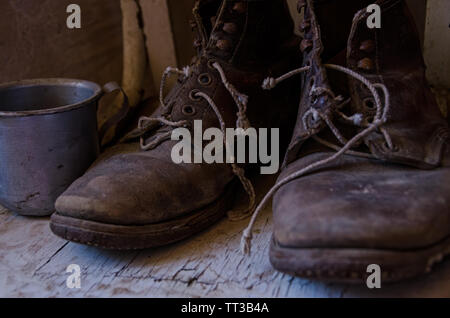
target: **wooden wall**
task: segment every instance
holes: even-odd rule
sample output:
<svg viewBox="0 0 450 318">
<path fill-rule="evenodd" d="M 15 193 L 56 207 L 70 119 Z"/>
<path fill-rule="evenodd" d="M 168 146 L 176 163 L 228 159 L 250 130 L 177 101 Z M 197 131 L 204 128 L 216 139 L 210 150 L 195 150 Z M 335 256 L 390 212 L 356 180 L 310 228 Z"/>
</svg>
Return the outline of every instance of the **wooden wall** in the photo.
<svg viewBox="0 0 450 318">
<path fill-rule="evenodd" d="M 1 65 L 0 82 L 29 78 L 64 77 L 87 79 L 103 84 L 108 81 L 115 80 L 120 82 L 122 71 L 122 41 L 120 0 L 0 0 L 0 61 Z M 78 3 L 82 9 L 82 28 L 69 30 L 66 25 L 67 16 L 66 9 L 70 3 Z"/>
<path fill-rule="evenodd" d="M 92 80 L 100 84 L 113 80 L 120 82 L 122 71 L 122 40 L 120 0 L 0 0 L 0 60 L 2 67 L 0 74 L 0 82 L 27 78 L 48 77 L 71 77 Z M 193 53 L 189 21 L 195 0 L 139 0 L 141 5 L 149 59 L 151 65 L 149 85 L 153 82 L 158 86 L 161 74 L 167 65 L 183 66 L 188 63 Z M 449 54 L 448 38 L 450 33 L 448 29 L 448 0 L 428 0 L 428 9 L 426 0 L 407 0 L 415 17 L 422 39 L 426 29 L 425 52 L 430 78 L 433 83 L 441 82 L 450 87 Z M 66 6 L 71 3 L 78 3 L 82 9 L 82 30 L 69 30 L 66 26 Z M 287 0 L 293 11 L 297 0 Z M 426 12 L 430 13 L 426 21 Z"/>
<path fill-rule="evenodd" d="M 442 86 L 450 89 L 450 6 L 450 0 L 429 0 L 427 8 L 427 15 L 425 31 L 425 59 L 430 66 L 428 70 L 428 78 L 435 86 Z"/>
</svg>

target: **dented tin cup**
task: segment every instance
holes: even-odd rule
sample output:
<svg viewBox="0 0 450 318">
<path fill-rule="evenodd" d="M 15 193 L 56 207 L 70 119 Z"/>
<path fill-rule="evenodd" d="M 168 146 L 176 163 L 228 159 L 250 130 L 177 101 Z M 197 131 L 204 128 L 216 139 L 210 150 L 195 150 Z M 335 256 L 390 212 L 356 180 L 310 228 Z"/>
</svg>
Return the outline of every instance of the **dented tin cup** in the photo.
<svg viewBox="0 0 450 318">
<path fill-rule="evenodd" d="M 101 86 L 88 81 L 68 79 L 40 79 L 36 80 L 27 80 L 0 85 L 0 205 L 20 214 L 37 216 L 50 215 L 54 210 L 54 201 L 72 182 L 83 174 L 97 157 L 99 153 L 99 140 L 97 126 L 97 104 L 103 93 Z"/>
</svg>

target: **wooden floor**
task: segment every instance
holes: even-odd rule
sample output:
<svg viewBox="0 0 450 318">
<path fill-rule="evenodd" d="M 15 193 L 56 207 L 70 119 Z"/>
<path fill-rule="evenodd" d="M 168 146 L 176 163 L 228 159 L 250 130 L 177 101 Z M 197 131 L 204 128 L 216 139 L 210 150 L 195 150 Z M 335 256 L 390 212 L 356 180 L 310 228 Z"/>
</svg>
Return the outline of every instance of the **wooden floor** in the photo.
<svg viewBox="0 0 450 318">
<path fill-rule="evenodd" d="M 107 251 L 67 242 L 53 235 L 48 227 L 48 218 L 28 218 L 19 216 L 0 208 L 0 297 L 224 297 L 228 298 L 243 297 L 450 297 L 450 260 L 440 264 L 432 274 L 409 282 L 389 286 L 384 284 L 380 290 L 370 290 L 364 286 L 349 286 L 314 282 L 291 277 L 273 270 L 268 259 L 268 250 L 271 232 L 271 213 L 268 207 L 257 223 L 252 256 L 248 258 L 243 257 L 238 250 L 241 232 L 249 221 L 231 222 L 226 219 L 206 231 L 180 243 L 168 247 L 142 251 L 128 252 L 119 252 Z M 70 274 L 66 273 L 66 267 L 71 264 L 77 264 L 82 268 L 80 289 L 69 289 L 66 285 L 66 279 Z"/>
</svg>

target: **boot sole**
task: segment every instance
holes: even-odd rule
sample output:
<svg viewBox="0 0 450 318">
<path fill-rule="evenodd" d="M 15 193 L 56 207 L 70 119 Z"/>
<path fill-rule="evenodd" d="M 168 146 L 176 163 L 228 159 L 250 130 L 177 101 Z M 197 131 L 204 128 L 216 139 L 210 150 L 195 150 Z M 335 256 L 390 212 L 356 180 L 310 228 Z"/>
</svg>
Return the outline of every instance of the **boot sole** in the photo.
<svg viewBox="0 0 450 318">
<path fill-rule="evenodd" d="M 188 215 L 164 222 L 146 225 L 117 225 L 79 219 L 60 215 L 56 212 L 51 216 L 50 227 L 53 233 L 60 237 L 73 242 L 107 249 L 120 250 L 136 250 L 157 247 L 167 245 L 184 239 L 207 228 L 221 219 L 232 206 L 234 194 L 233 185 L 229 185 L 225 191 L 216 201 L 201 209 L 192 212 Z"/>
<path fill-rule="evenodd" d="M 450 237 L 434 245 L 426 248 L 413 250 L 394 250 L 346 248 L 292 248 L 282 247 L 272 239 L 270 251 L 270 260 L 274 268 L 281 272 L 298 277 L 329 282 L 355 284 L 366 284 L 366 280 L 373 272 L 367 272 L 367 267 L 372 264 L 376 264 L 381 267 L 381 283 L 392 283 L 408 279 L 431 272 L 433 266 L 442 261 L 446 255 L 450 255 Z"/>
</svg>

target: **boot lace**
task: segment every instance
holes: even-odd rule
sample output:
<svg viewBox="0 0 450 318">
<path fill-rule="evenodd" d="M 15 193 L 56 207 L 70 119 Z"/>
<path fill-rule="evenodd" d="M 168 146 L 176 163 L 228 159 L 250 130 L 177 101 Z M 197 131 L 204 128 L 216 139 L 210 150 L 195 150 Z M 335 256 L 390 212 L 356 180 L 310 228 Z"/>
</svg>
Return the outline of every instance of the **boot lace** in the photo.
<svg viewBox="0 0 450 318">
<path fill-rule="evenodd" d="M 386 122 L 390 106 L 390 95 L 388 90 L 384 84 L 378 83 L 372 83 L 363 76 L 343 66 L 331 64 L 325 64 L 326 68 L 342 72 L 362 82 L 369 90 L 373 96 L 376 107 L 376 113 L 372 121 L 364 118 L 363 114 L 358 113 L 348 117 L 339 110 L 349 103 L 350 99 L 344 101 L 341 96 L 336 97 L 332 91 L 323 87 L 313 87 L 310 92 L 310 96 L 326 93 L 337 103 L 339 103 L 333 111 L 343 121 L 363 129 L 351 139 L 347 141 L 345 138 L 334 124 L 331 118 L 331 114 L 322 112 L 312 107 L 306 112 L 302 118 L 304 126 L 308 130 L 311 137 L 318 142 L 338 152 L 322 160 L 316 161 L 305 167 L 288 175 L 274 185 L 267 193 L 257 206 L 252 216 L 248 226 L 243 233 L 241 241 L 241 251 L 245 254 L 250 254 L 251 248 L 252 233 L 255 225 L 256 219 L 270 199 L 280 187 L 298 178 L 315 169 L 328 164 L 336 160 L 345 154 L 353 155 L 368 158 L 375 158 L 370 154 L 351 150 L 355 147 L 361 144 L 366 136 L 377 130 L 381 132 L 385 139 L 387 144 L 390 149 L 394 148 L 391 138 L 383 126 Z M 316 127 L 312 127 L 307 119 L 312 117 L 315 122 L 321 121 L 328 126 L 341 145 L 336 145 L 317 136 L 318 131 Z M 263 83 L 262 88 L 268 90 L 272 89 L 281 82 L 295 75 L 308 71 L 312 68 L 308 66 L 292 71 L 278 78 L 267 78 Z M 382 90 L 384 97 L 384 102 L 382 103 L 378 90 Z"/>
<path fill-rule="evenodd" d="M 170 116 L 174 104 L 166 105 L 164 95 L 164 91 L 168 78 L 172 75 L 176 75 L 185 80 L 192 74 L 192 68 L 188 66 L 181 69 L 172 67 L 168 67 L 163 74 L 161 81 L 159 93 L 159 101 L 164 110 L 161 116 L 155 117 L 148 117 L 144 116 L 140 117 L 138 124 L 138 128 L 126 136 L 124 140 L 140 138 L 140 147 L 144 152 L 155 148 L 163 142 L 170 139 L 172 134 L 172 129 L 168 131 L 157 134 L 154 139 L 147 144 L 145 136 L 148 132 L 162 125 L 167 126 L 171 128 L 187 127 L 188 121 L 184 120 L 178 121 L 171 121 Z M 251 182 L 245 175 L 245 169 L 235 164 L 235 159 L 231 154 L 230 147 L 226 137 L 226 126 L 223 117 L 216 104 L 211 97 L 201 91 L 197 91 L 193 96 L 205 99 L 209 106 L 214 112 L 220 124 L 221 131 L 224 137 L 223 141 L 227 150 L 226 153 L 230 155 L 227 161 L 231 163 L 233 173 L 240 181 L 249 198 L 249 203 L 247 208 L 243 211 L 229 211 L 228 216 L 230 220 L 235 221 L 248 217 L 255 208 L 256 202 L 256 198 L 254 188 Z M 241 128 L 237 131 L 241 132 L 249 128 L 250 124 L 246 114 L 247 110 L 248 96 L 239 92 L 228 80 L 222 67 L 217 61 L 211 64 L 215 70 L 219 73 L 222 83 L 230 94 L 238 108 L 237 117 L 236 128 Z"/>
</svg>

